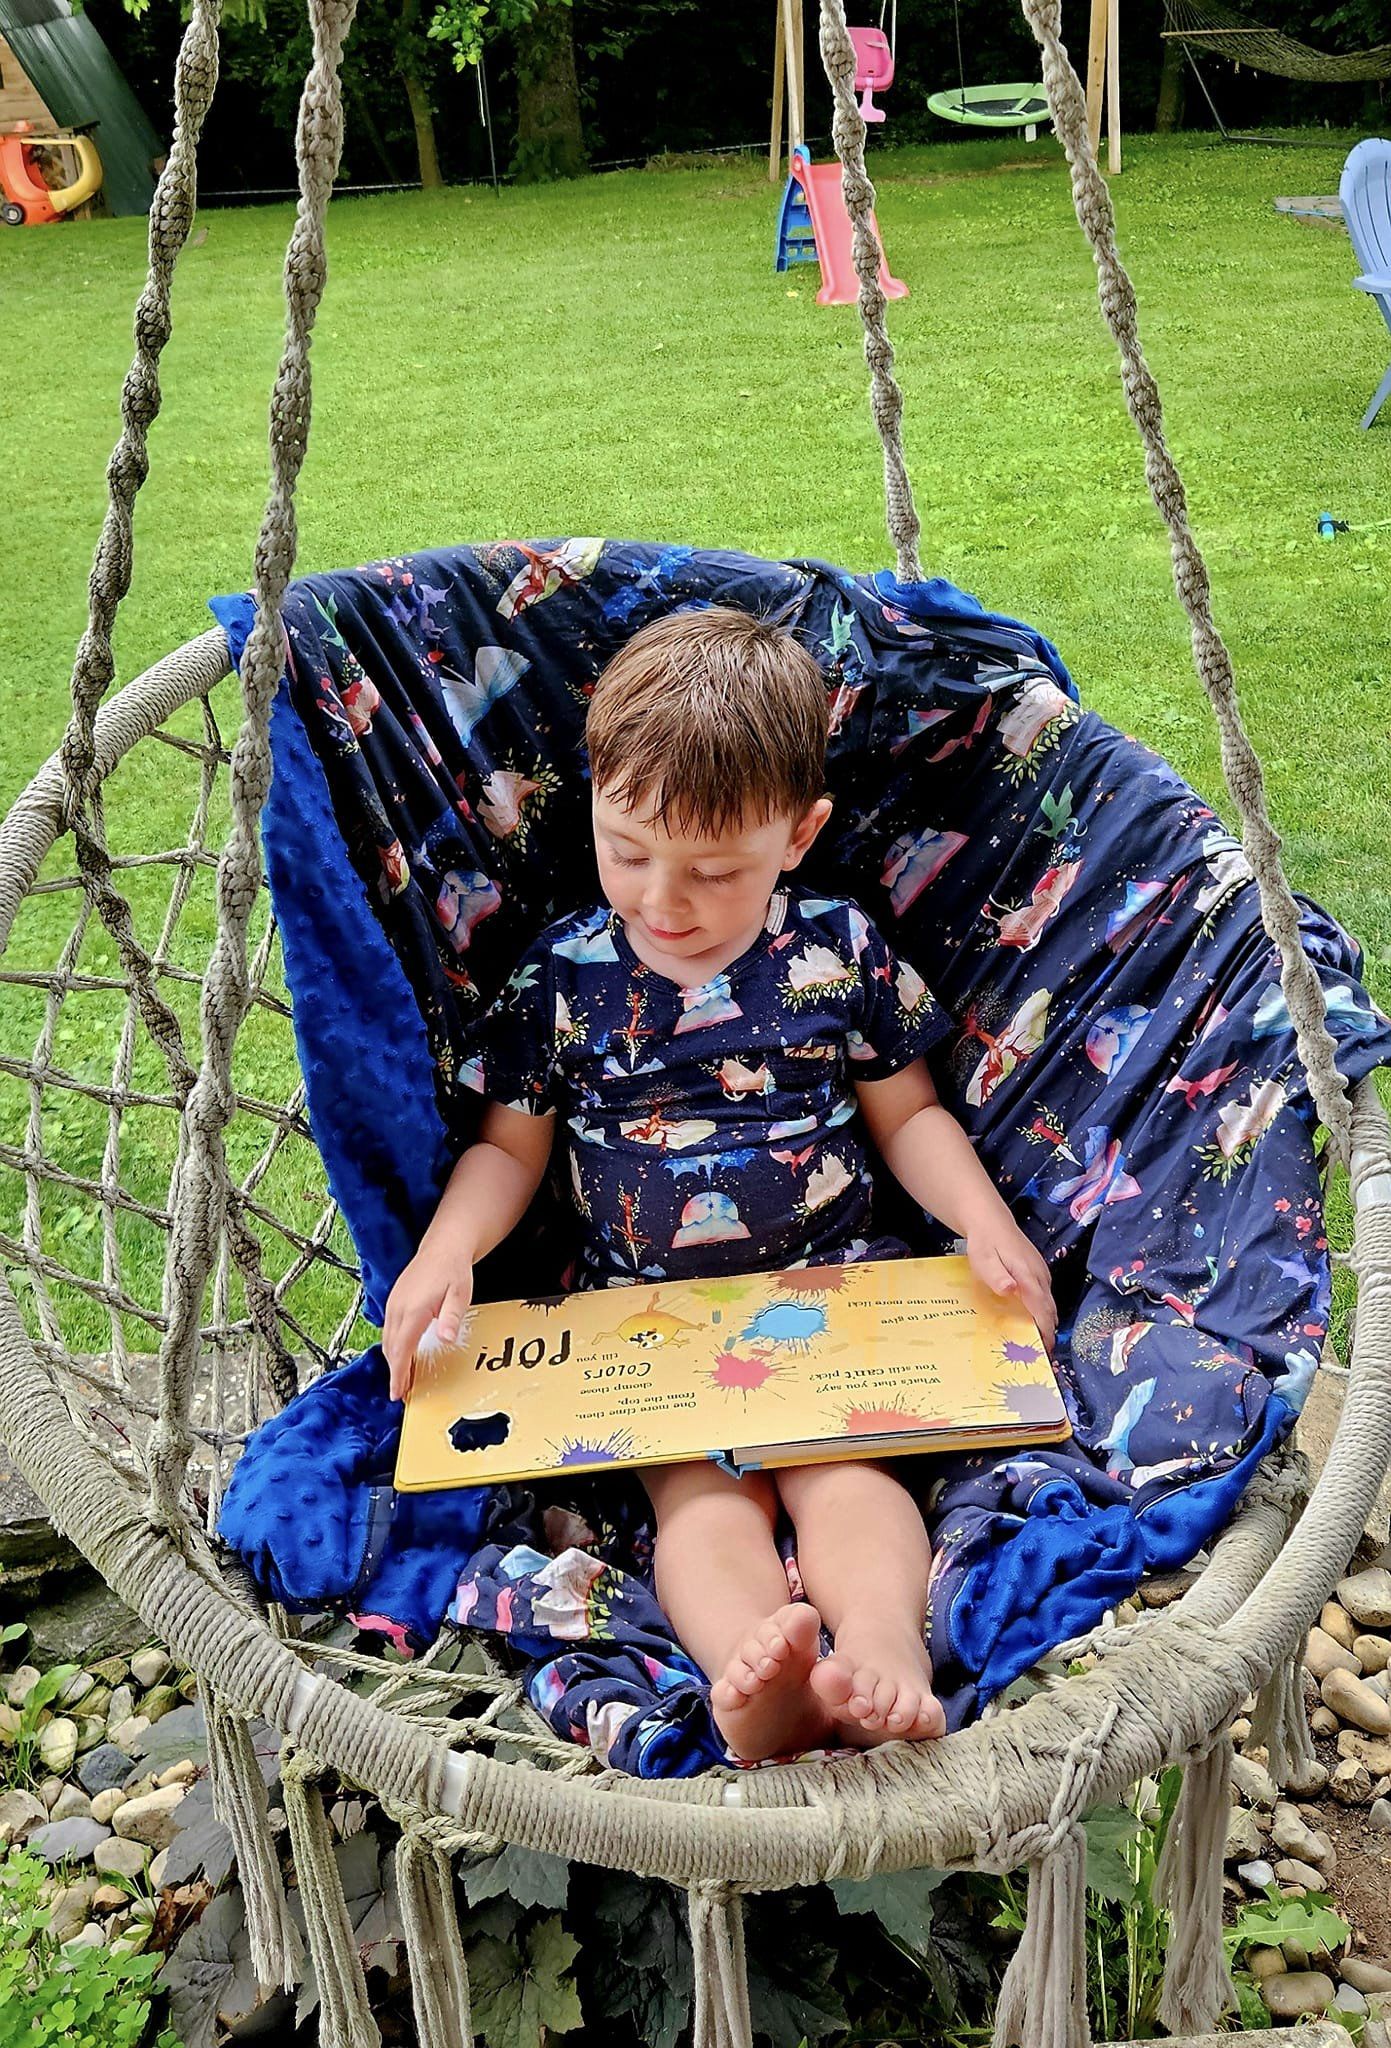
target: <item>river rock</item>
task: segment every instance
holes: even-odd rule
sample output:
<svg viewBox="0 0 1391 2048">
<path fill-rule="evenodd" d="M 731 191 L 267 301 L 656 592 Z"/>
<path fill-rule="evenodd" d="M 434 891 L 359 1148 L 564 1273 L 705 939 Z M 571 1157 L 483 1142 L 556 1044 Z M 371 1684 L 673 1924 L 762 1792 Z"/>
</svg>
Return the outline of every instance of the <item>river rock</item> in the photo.
<svg viewBox="0 0 1391 2048">
<path fill-rule="evenodd" d="M 77 1777 L 84 1790 L 92 1796 L 112 1786 L 123 1784 L 132 1774 L 133 1766 L 130 1756 L 108 1741 L 82 1757 L 77 1767 Z"/>
<path fill-rule="evenodd" d="M 1350 1647 L 1342 1645 L 1320 1627 L 1316 1626 L 1308 1632 L 1303 1659 L 1305 1667 L 1321 1682 L 1333 1669 L 1341 1669 L 1355 1675 L 1361 1673 L 1360 1661 Z"/>
<path fill-rule="evenodd" d="M 1391 1832 L 1391 1799 L 1384 1797 L 1378 1797 L 1373 1800 L 1368 1812 L 1368 1822 L 1371 1828 L 1378 1832 L 1384 1833 Z"/>
<path fill-rule="evenodd" d="M 66 1860 L 85 1861 L 110 1834 L 110 1829 L 88 1817 L 76 1817 L 46 1824 L 33 1830 L 27 1838 L 26 1848 L 52 1864 Z"/>
<path fill-rule="evenodd" d="M 1146 1607 L 1153 1609 L 1166 1607 L 1183 1597 L 1197 1581 L 1198 1573 L 1187 1570 L 1179 1570 L 1171 1573 L 1156 1575 L 1143 1582 L 1139 1589 L 1139 1597 Z"/>
<path fill-rule="evenodd" d="M 134 1714 L 118 1724 L 114 1720 L 108 1724 L 108 1738 L 117 1746 L 133 1757 L 137 1745 L 150 1724 L 147 1716 L 143 1714 Z"/>
<path fill-rule="evenodd" d="M 1326 1706 L 1319 1704 L 1309 1714 L 1309 1726 L 1314 1735 L 1326 1738 L 1336 1736 L 1341 1726 L 1335 1713 Z"/>
<path fill-rule="evenodd" d="M 108 1724 L 113 1727 L 118 1726 L 133 1715 L 135 1711 L 135 1690 L 130 1684 L 123 1681 L 113 1689 L 107 1708 Z"/>
<path fill-rule="evenodd" d="M 91 1902 L 92 1910 L 104 1914 L 123 1913 L 129 1903 L 129 1893 L 122 1887 L 111 1883 L 98 1886 Z"/>
<path fill-rule="evenodd" d="M 1264 1979 L 1260 1985 L 1260 1995 L 1269 2013 L 1276 2020 L 1294 2021 L 1306 2016 L 1324 2013 L 1335 1998 L 1334 1981 L 1322 1971 L 1288 1971 Z"/>
<path fill-rule="evenodd" d="M 18 1710 L 22 1710 L 31 1692 L 41 1677 L 40 1671 L 28 1662 L 19 1666 L 10 1674 L 5 1683 L 5 1698 L 9 1705 Z"/>
<path fill-rule="evenodd" d="M 1272 1818 L 1272 1839 L 1276 1847 L 1286 1856 L 1298 1858 L 1311 1863 L 1319 1861 L 1314 1833 L 1306 1824 L 1293 1804 L 1282 1800 L 1275 1807 Z"/>
<path fill-rule="evenodd" d="M 47 1810 L 41 1799 L 31 1792 L 17 1787 L 0 1793 L 0 1846 L 23 1841 L 31 1830 L 46 1823 L 48 1816 Z"/>
<path fill-rule="evenodd" d="M 158 1645 L 151 1645 L 135 1653 L 129 1660 L 130 1675 L 142 1689 L 148 1690 L 160 1684 L 172 1670 L 172 1660 L 164 1649 Z"/>
<path fill-rule="evenodd" d="M 1391 1571 L 1382 1566 L 1376 1566 L 1345 1579 L 1337 1586 L 1337 1597 L 1342 1605 L 1365 1630 L 1391 1627 Z"/>
<path fill-rule="evenodd" d="M 1318 1619 L 1318 1626 L 1345 1649 L 1352 1649 L 1357 1626 L 1348 1612 L 1334 1599 L 1324 1604 Z"/>
<path fill-rule="evenodd" d="M 149 1724 L 153 1724 L 182 1703 L 177 1688 L 170 1685 L 159 1685 L 146 1694 L 140 1703 L 140 1712 Z"/>
<path fill-rule="evenodd" d="M 112 1825 L 118 1836 L 142 1843 L 152 1850 L 169 1846 L 178 1830 L 172 1817 L 186 1795 L 186 1786 L 174 1784 L 125 1801 L 113 1814 Z"/>
<path fill-rule="evenodd" d="M 67 1939 L 86 1922 L 98 1886 L 95 1878 L 86 1877 L 72 1882 L 56 1891 L 49 1905 L 49 1931 L 52 1937 L 61 1942 Z"/>
<path fill-rule="evenodd" d="M 1391 1639 L 1383 1635 L 1364 1633 L 1356 1636 L 1352 1647 L 1365 1676 L 1385 1671 L 1391 1661 Z"/>
<path fill-rule="evenodd" d="M 104 1742 L 106 1732 L 106 1724 L 102 1717 L 78 1716 L 78 1730 L 77 1751 L 80 1755 Z"/>
<path fill-rule="evenodd" d="M 1275 1871 L 1270 1862 L 1263 1857 L 1238 1866 L 1237 1875 L 1249 1889 L 1256 1891 L 1264 1891 L 1267 1886 L 1275 1881 Z"/>
<path fill-rule="evenodd" d="M 1280 1795 L 1274 1781 L 1265 1767 L 1248 1756 L 1238 1753 L 1231 1759 L 1230 1774 L 1232 1785 L 1249 1804 L 1268 1809 L 1273 1808 Z"/>
<path fill-rule="evenodd" d="M 1354 1758 L 1346 1758 L 1335 1768 L 1330 1780 L 1330 1789 L 1335 1800 L 1346 1805 L 1361 1805 L 1369 1803 L 1374 1789 L 1371 1776 L 1365 1764 Z"/>
<path fill-rule="evenodd" d="M 102 1873 L 119 1875 L 132 1879 L 139 1878 L 144 1872 L 149 1859 L 149 1850 L 143 1843 L 112 1836 L 98 1845 L 93 1858 L 95 1866 Z"/>
<path fill-rule="evenodd" d="M 97 1688 L 97 1682 L 89 1672 L 79 1667 L 64 1681 L 56 1696 L 58 1706 L 70 1709 L 82 1701 Z"/>
<path fill-rule="evenodd" d="M 198 1776 L 197 1765 L 190 1759 L 185 1759 L 170 1766 L 155 1776 L 154 1784 L 155 1788 L 162 1788 L 175 1784 L 190 1786 L 195 1782 Z"/>
<path fill-rule="evenodd" d="M 1352 2015 L 1366 2016 L 1369 2010 L 1366 1998 L 1352 1985 L 1343 1980 L 1338 1986 L 1335 1992 L 1332 2009 Z"/>
<path fill-rule="evenodd" d="M 1375 1736 L 1391 1736 L 1391 1705 L 1362 1680 L 1341 1669 L 1333 1669 L 1322 1681 L 1321 1689 L 1324 1702 L 1344 1721 Z"/>
<path fill-rule="evenodd" d="M 1324 1878 L 1318 1869 L 1305 1862 L 1287 1857 L 1275 1865 L 1275 1879 L 1282 1885 L 1290 1885 L 1299 1887 L 1306 1891 L 1318 1891 L 1324 1889 Z"/>
<path fill-rule="evenodd" d="M 1237 1806 L 1232 1808 L 1229 1817 L 1224 1858 L 1227 1863 L 1239 1863 L 1260 1857 L 1265 1846 L 1253 1813 L 1249 1809 Z"/>
<path fill-rule="evenodd" d="M 91 1799 L 91 1812 L 93 1818 L 104 1824 L 109 1824 L 113 1813 L 125 1800 L 127 1796 L 122 1788 L 113 1786 L 100 1791 Z"/>
<path fill-rule="evenodd" d="M 1339 1963 L 1339 1973 L 1343 1980 L 1365 1994 L 1391 1993 L 1391 1967 L 1385 1961 L 1348 1956 Z"/>
<path fill-rule="evenodd" d="M 127 1678 L 129 1667 L 127 1659 L 119 1655 L 111 1655 L 89 1663 L 88 1668 L 94 1679 L 110 1692 Z"/>
<path fill-rule="evenodd" d="M 163 1886 L 169 1851 L 161 1850 L 152 1857 L 148 1870 L 148 1877 L 152 1890 L 158 1892 Z"/>
<path fill-rule="evenodd" d="M 90 1665 L 94 1660 L 134 1648 L 147 1637 L 147 1626 L 99 1580 L 91 1577 L 57 1600 L 48 1600 L 25 1615 L 30 1632 L 30 1656 L 42 1670 L 67 1661 Z"/>
<path fill-rule="evenodd" d="M 1277 1948 L 1254 1948 L 1247 1953 L 1246 1966 L 1253 1978 L 1258 1983 L 1268 1978 L 1285 1973 L 1287 1967 L 1281 1949 Z"/>
<path fill-rule="evenodd" d="M 40 1730 L 38 1741 L 38 1753 L 44 1765 L 56 1775 L 63 1776 L 71 1769 L 77 1753 L 78 1728 L 70 1718 L 60 1716 L 49 1722 Z"/>
<path fill-rule="evenodd" d="M 91 1802 L 87 1794 L 76 1785 L 66 1784 L 50 1812 L 50 1818 L 56 1822 L 75 1817 L 100 1818 L 92 1814 Z"/>
</svg>

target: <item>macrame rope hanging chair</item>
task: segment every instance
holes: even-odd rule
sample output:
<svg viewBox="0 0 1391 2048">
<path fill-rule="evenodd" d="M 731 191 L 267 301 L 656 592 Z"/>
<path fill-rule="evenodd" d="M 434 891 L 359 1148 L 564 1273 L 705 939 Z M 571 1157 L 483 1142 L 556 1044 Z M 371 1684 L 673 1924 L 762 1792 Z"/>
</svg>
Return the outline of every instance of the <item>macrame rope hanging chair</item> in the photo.
<svg viewBox="0 0 1391 2048">
<path fill-rule="evenodd" d="M 1086 2042 L 1083 1814 L 1169 1762 L 1188 1766 L 1162 1872 L 1173 1921 L 1162 2018 L 1178 2034 L 1210 2028 L 1230 1996 L 1219 1929 L 1230 1719 L 1241 1696 L 1260 1691 L 1256 1730 L 1278 1775 L 1297 1788 L 1310 1760 L 1295 1649 L 1358 1540 L 1391 1449 L 1391 1142 L 1372 1082 L 1345 1094 L 1233 684 L 1136 327 L 1134 292 L 1117 254 L 1110 201 L 1088 144 L 1083 91 L 1062 47 L 1057 0 L 1023 0 L 1136 424 L 1244 837 L 1311 1089 L 1333 1156 L 1351 1170 L 1359 1310 L 1344 1412 L 1328 1464 L 1301 1517 L 1301 1461 L 1287 1453 L 1268 1459 L 1194 1587 L 1173 1607 L 1092 1637 L 1093 1667 L 933 1745 L 891 1745 L 848 1759 L 667 1781 L 620 1776 L 550 1735 L 507 1670 L 445 1642 L 405 1668 L 299 1638 L 290 1618 L 264 1606 L 209 1542 L 226 1464 L 254 1420 L 258 1383 L 281 1405 L 297 1388 L 296 1356 L 327 1364 L 348 1345 L 355 1303 L 326 1348 L 312 1341 L 289 1298 L 305 1278 L 349 1276 L 329 1205 L 311 1226 L 278 1213 L 273 1190 L 286 1152 L 310 1144 L 297 1092 L 282 1107 L 255 1094 L 233 1072 L 239 1031 L 284 1024 L 256 834 L 270 779 L 269 711 L 283 663 L 281 609 L 297 550 L 294 493 L 310 425 L 309 338 L 325 278 L 324 219 L 341 147 L 339 65 L 353 0 L 307 0 L 314 47 L 297 129 L 300 200 L 286 260 L 287 337 L 271 403 L 272 487 L 254 559 L 259 614 L 240 669 L 240 725 L 229 756 L 216 721 L 229 654 L 219 631 L 195 639 L 103 702 L 114 675 L 110 632 L 131 576 L 132 506 L 144 477 L 174 265 L 194 215 L 196 149 L 217 74 L 218 0 L 194 0 L 177 67 L 175 139 L 150 214 L 148 279 L 142 293 L 65 740 L 0 830 L 0 949 L 21 912 L 78 897 L 78 916 L 50 972 L 7 971 L 42 1016 L 32 1058 L 2 1067 L 29 1092 L 27 1141 L 2 1153 L 23 1184 L 24 1224 L 0 1248 L 27 1279 L 33 1331 L 0 1277 L 0 1432 L 61 1528 L 202 1682 L 217 1805 L 237 1848 L 255 1966 L 265 1984 L 293 1984 L 305 1959 L 281 1879 L 249 1723 L 261 1719 L 281 1737 L 283 1793 L 326 2048 L 364 2048 L 378 2039 L 318 1786 L 330 1772 L 374 1793 L 401 1828 L 397 1867 L 420 2041 L 433 2048 L 470 2040 L 468 1977 L 454 1906 L 452 1859 L 512 1843 L 666 1880 L 689 1891 L 698 2048 L 747 2048 L 751 2038 L 739 1895 L 922 1866 L 1029 1871 L 1029 1921 L 998 2006 L 997 2041 L 1066 2048 Z M 919 579 L 918 524 L 904 459 L 850 41 L 841 0 L 821 0 L 821 47 L 832 89 L 898 575 Z M 114 855 L 106 841 L 107 782 L 138 747 L 169 768 L 162 745 L 196 769 L 197 797 L 187 844 L 164 854 Z M 123 1006 L 110 1083 L 66 1071 L 58 1052 L 65 1003 L 95 990 Z M 166 1206 L 139 1199 L 121 1183 L 123 1148 L 132 1111 L 177 1120 L 176 1162 Z M 101 1222 L 101 1277 L 84 1276 L 43 1236 L 53 1187 L 94 1198 Z M 45 1116 L 61 1096 L 106 1112 L 101 1164 L 87 1173 L 44 1153 Z M 134 1218 L 168 1238 L 160 1312 L 136 1302 L 124 1281 L 116 1223 Z M 181 924 L 199 878 L 215 867 L 217 924 L 209 962 L 180 962 Z M 69 1340 L 54 1296 L 67 1288 L 110 1318 L 110 1349 L 96 1361 Z M 173 875 L 158 942 L 141 944 L 130 900 L 151 869 Z M 140 1394 L 126 1327 L 133 1316 L 158 1333 L 158 1398 Z M 230 826 L 216 860 L 207 848 L 227 765 Z M 262 1265 L 265 1230 L 290 1247 L 289 1266 L 273 1281 Z M 249 1336 L 257 1370 L 239 1384 L 230 1352 Z M 88 965 L 87 935 L 116 952 L 112 973 Z M 200 1003 L 196 1045 L 178 1006 L 194 984 Z M 40 870 L 69 836 L 77 872 Z M 345 1683 L 362 1666 L 379 1681 L 368 1696 Z"/>
</svg>

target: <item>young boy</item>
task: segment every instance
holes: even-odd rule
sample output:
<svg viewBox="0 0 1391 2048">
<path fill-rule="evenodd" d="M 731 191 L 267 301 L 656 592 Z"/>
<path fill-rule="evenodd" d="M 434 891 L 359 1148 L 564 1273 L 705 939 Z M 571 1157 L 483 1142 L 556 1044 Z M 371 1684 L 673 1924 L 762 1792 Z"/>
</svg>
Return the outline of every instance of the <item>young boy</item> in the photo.
<svg viewBox="0 0 1391 2048">
<path fill-rule="evenodd" d="M 904 1254 L 903 1244 L 871 1236 L 871 1145 L 917 1203 L 963 1237 L 973 1269 L 998 1294 L 1017 1292 L 1051 1348 L 1056 1323 L 1046 1266 L 981 1168 L 966 1134 L 938 1100 L 922 1054 L 949 1026 L 918 974 L 896 957 L 854 904 L 788 885 L 832 810 L 824 791 L 827 691 L 814 661 L 789 637 L 738 611 L 714 608 L 670 615 L 637 633 L 599 678 L 587 721 L 595 840 L 605 905 L 554 924 L 528 952 L 482 1026 L 466 1080 L 487 1098 L 478 1139 L 459 1159 L 419 1250 L 390 1293 L 383 1332 L 393 1398 L 405 1394 L 415 1351 L 433 1318 L 440 1341 L 452 1342 L 472 1298 L 472 1269 L 521 1219 L 543 1178 L 561 1115 L 582 1239 L 576 1284 L 588 1287 Z M 943 1732 L 923 1636 L 930 1552 L 919 1508 L 885 1466 L 851 1461 L 735 1477 L 707 1462 L 644 1473 L 657 1520 L 656 1591 L 682 1643 L 712 1680 L 711 1711 L 733 1755 L 752 1761 L 831 1743 L 870 1744 Z M 783 1513 L 792 1523 L 805 1602 L 793 1602 L 774 1536 Z M 823 1625 L 835 1648 L 819 1656 Z"/>
</svg>

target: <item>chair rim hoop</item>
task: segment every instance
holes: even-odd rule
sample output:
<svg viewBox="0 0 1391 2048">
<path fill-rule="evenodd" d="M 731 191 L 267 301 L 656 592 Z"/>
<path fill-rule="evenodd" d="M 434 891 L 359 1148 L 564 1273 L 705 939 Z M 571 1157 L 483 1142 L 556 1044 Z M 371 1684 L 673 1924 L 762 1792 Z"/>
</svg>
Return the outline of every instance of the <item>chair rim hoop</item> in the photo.
<svg viewBox="0 0 1391 2048">
<path fill-rule="evenodd" d="M 1351 1555 L 1382 1477 L 1391 1427 L 1391 1129 L 1372 1080 L 1355 1089 L 1354 1203 L 1361 1302 L 1345 1405 L 1324 1472 L 1289 1540 L 1287 1496 L 1258 1477 L 1196 1586 L 1175 1606 L 1147 1616 L 1134 1636 L 1083 1676 L 931 1745 L 893 1746 L 852 1759 L 676 1780 L 641 1780 L 610 1772 L 569 1775 L 454 1751 L 434 1733 L 304 1668 L 301 1660 L 235 1595 L 192 1566 L 118 1474 L 93 1459 L 27 1333 L 12 1291 L 0 1275 L 0 1435 L 59 1526 L 184 1662 L 211 1679 L 227 1706 L 261 1717 L 316 1758 L 423 1818 L 443 1816 L 488 1840 L 499 1839 L 686 1884 L 725 1880 L 744 1890 L 775 1889 L 922 1865 L 1000 1864 L 1013 1835 L 1046 1819 L 1057 1792 L 1057 1759 L 1116 1713 L 1091 1785 L 1090 1804 L 1118 1796 L 1139 1777 L 1205 1747 L 1242 1699 L 1294 1648 Z M 231 672 L 226 639 L 215 627 L 157 662 L 103 705 L 96 725 L 97 774 L 105 778 L 137 743 Z M 63 774 L 57 754 L 37 772 L 0 825 L 0 955 L 18 909 L 62 829 Z"/>
</svg>

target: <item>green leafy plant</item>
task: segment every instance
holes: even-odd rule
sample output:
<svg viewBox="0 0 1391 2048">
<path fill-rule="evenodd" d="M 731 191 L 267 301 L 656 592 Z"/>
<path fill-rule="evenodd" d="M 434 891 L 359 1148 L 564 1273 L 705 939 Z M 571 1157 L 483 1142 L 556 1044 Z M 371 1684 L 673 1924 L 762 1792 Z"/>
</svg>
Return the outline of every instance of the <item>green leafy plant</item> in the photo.
<svg viewBox="0 0 1391 2048">
<path fill-rule="evenodd" d="M 13 1853 L 0 1862 L 0 2048 L 116 2048 L 138 2048 L 149 2028 L 152 1981 L 161 1960 L 155 1955 L 119 1955 L 106 1948 L 61 1945 L 54 1936 L 40 1893 L 47 1867 L 33 1857 Z M 180 2048 L 176 2036 L 166 2028 L 158 2037 L 157 2048 Z"/>
<path fill-rule="evenodd" d="M 1309 1893 L 1299 1899 L 1284 1898 L 1272 1883 L 1261 1900 L 1245 1904 L 1225 1936 L 1229 1961 L 1238 1961 L 1249 1949 L 1281 1947 L 1286 1941 L 1297 1941 L 1312 1953 L 1322 1947 L 1331 1953 L 1351 1939 L 1351 1927 L 1336 1911 L 1325 1893 Z"/>
<path fill-rule="evenodd" d="M 80 1667 L 72 1662 L 54 1667 L 40 1676 L 28 1694 L 20 1711 L 20 1721 L 9 1760 L 9 1782 L 27 1787 L 43 1774 L 38 1755 L 38 1743 L 45 1716 L 57 1694 Z"/>
</svg>

